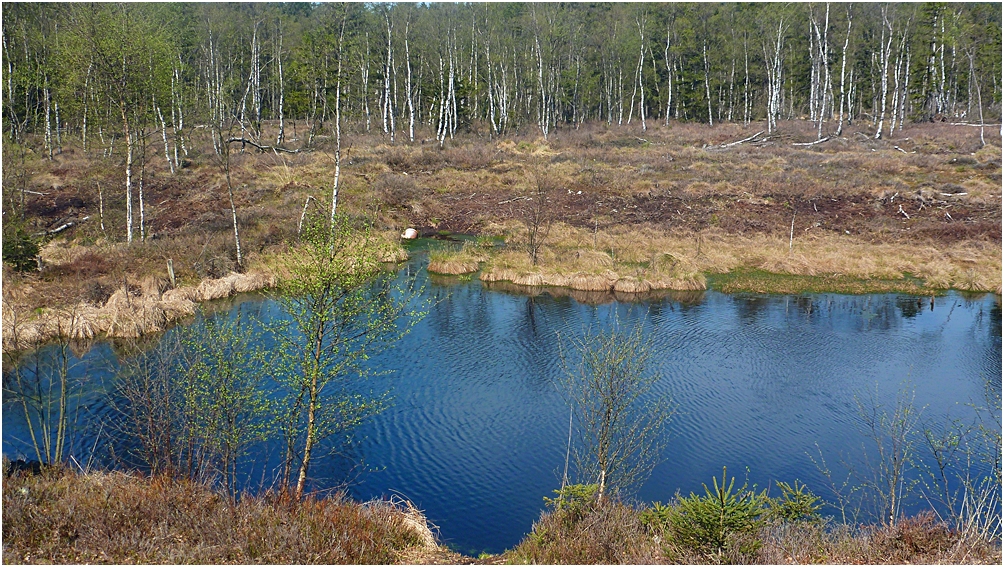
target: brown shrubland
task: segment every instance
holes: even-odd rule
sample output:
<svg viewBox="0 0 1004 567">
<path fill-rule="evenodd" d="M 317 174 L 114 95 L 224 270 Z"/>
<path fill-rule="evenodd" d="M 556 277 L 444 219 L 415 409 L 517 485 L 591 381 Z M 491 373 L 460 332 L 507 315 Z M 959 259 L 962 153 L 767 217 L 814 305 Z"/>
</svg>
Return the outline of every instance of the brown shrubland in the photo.
<svg viewBox="0 0 1004 567">
<path fill-rule="evenodd" d="M 337 496 L 296 502 L 280 495 L 243 496 L 236 503 L 206 487 L 185 481 L 120 473 L 77 474 L 68 470 L 48 469 L 37 475 L 15 473 L 3 483 L 3 563 L 88 563 L 307 564 L 374 564 L 427 562 L 426 557 L 450 554 L 439 548 L 424 516 L 405 500 L 356 503 Z"/>
<path fill-rule="evenodd" d="M 791 144 L 815 140 L 815 129 L 805 121 L 787 121 L 764 142 L 721 147 L 764 128 L 760 125 L 653 124 L 644 134 L 631 127 L 591 123 L 557 130 L 545 141 L 530 127 L 495 140 L 462 133 L 444 145 L 391 142 L 378 132 L 348 134 L 352 147 L 342 169 L 339 209 L 384 240 L 383 261 L 406 259 L 397 237 L 406 227 L 504 237 L 507 246 L 476 259 L 484 282 L 505 280 L 524 285 L 570 286 L 580 291 L 629 294 L 661 289 L 702 290 L 716 274 L 736 272 L 720 289 L 783 292 L 811 289 L 852 292 L 891 290 L 924 293 L 946 289 L 1001 292 L 1001 149 L 995 138 L 982 148 L 977 129 L 943 124 L 907 124 L 895 138 L 876 140 L 861 126 L 848 127 L 843 136 L 808 148 Z M 60 219 L 91 217 L 52 237 L 42 250 L 42 272 L 17 274 L 4 270 L 4 302 L 20 301 L 26 321 L 53 309 L 74 310 L 82 301 L 102 308 L 117 288 L 167 276 L 166 261 L 172 258 L 178 287 L 202 288 L 205 298 L 230 294 L 227 276 L 238 267 L 224 179 L 212 159 L 208 134 L 194 130 L 190 144 L 199 150 L 189 166 L 171 174 L 160 159 L 147 165 L 147 237 L 125 245 L 121 170 L 98 155 L 87 155 L 68 138 L 63 153 L 39 162 L 27 188 L 46 196 L 29 195 L 26 213 L 30 231 L 51 230 Z M 298 222 L 309 195 L 308 212 L 324 215 L 333 172 L 331 139 L 318 137 L 314 148 L 294 155 L 248 152 L 233 155 L 232 171 L 246 272 L 272 272 L 296 242 Z M 534 185 L 530 162 L 543 165 L 558 191 L 548 199 L 556 220 L 540 251 L 539 266 L 530 267 L 512 251 L 526 244 L 516 200 Z M 454 254 L 432 264 L 443 273 L 471 273 L 475 259 Z M 160 316 L 153 310 L 129 332 L 161 327 Z M 101 333 L 102 324 L 86 319 L 76 334 Z M 98 221 L 98 183 L 104 188 L 104 232 Z M 764 278 L 763 274 L 817 278 L 810 282 Z M 185 299 L 196 302 L 206 299 L 188 294 Z M 170 312 L 187 312 L 183 303 Z"/>
</svg>

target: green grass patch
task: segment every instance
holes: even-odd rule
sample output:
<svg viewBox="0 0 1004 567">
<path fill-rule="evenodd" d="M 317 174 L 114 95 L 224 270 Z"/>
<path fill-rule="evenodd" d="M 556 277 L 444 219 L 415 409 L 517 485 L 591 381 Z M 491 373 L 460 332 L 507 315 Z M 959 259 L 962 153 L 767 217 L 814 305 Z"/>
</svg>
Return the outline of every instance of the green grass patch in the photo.
<svg viewBox="0 0 1004 567">
<path fill-rule="evenodd" d="M 924 281 L 909 274 L 900 279 L 865 279 L 848 276 L 831 274 L 818 276 L 795 275 L 774 273 L 762 270 L 741 269 L 722 274 L 706 274 L 709 289 L 727 293 L 745 292 L 783 294 L 820 293 L 862 294 L 881 293 L 901 293 L 919 295 L 942 294 L 943 290 L 933 290 L 924 286 Z"/>
</svg>

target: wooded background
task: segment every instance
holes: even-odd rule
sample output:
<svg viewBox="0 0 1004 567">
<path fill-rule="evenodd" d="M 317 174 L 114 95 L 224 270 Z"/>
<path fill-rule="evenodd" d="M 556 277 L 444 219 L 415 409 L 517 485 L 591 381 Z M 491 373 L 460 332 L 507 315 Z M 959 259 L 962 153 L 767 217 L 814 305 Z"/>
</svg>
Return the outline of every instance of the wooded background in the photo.
<svg viewBox="0 0 1004 567">
<path fill-rule="evenodd" d="M 193 128 L 224 130 L 264 146 L 305 147 L 332 128 L 337 105 L 347 128 L 384 131 L 391 140 L 434 136 L 441 143 L 459 130 L 498 135 L 534 125 L 543 135 L 590 120 L 646 127 L 671 120 L 717 123 L 767 120 L 768 130 L 781 118 L 817 121 L 819 137 L 836 132 L 849 121 L 868 121 L 879 138 L 910 121 L 999 122 L 1001 111 L 1001 4 L 822 4 L 620 4 L 598 3 L 532 4 L 306 4 L 4 3 L 3 8 L 3 132 L 17 143 L 29 133 L 40 136 L 50 157 L 69 135 L 78 137 L 86 151 L 112 152 L 116 144 L 161 143 L 174 168 Z M 261 133 L 265 121 L 270 122 L 268 141 Z"/>
</svg>

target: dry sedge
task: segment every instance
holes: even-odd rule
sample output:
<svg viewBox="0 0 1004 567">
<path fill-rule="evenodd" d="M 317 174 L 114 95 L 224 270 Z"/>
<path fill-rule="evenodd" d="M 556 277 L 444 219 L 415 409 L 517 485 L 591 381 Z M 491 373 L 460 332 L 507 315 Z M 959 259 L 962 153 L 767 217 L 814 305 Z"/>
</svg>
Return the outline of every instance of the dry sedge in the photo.
<svg viewBox="0 0 1004 567">
<path fill-rule="evenodd" d="M 455 275 L 461 275 L 476 272 L 479 268 L 479 264 L 487 259 L 487 254 L 470 242 L 466 242 L 461 246 L 444 246 L 431 249 L 429 255 L 428 271 L 436 274 Z"/>
<path fill-rule="evenodd" d="M 925 293 L 952 288 L 975 291 L 1001 292 L 1001 257 L 996 247 L 978 242 L 914 245 L 872 243 L 848 235 L 814 234 L 802 236 L 790 243 L 786 238 L 764 235 L 731 235 L 712 229 L 697 233 L 663 232 L 648 228 L 616 228 L 594 233 L 559 223 L 554 229 L 537 266 L 532 267 L 526 255 L 512 250 L 492 256 L 480 278 L 486 282 L 507 281 L 522 285 L 551 285 L 583 290 L 615 290 L 625 292 L 642 292 L 651 289 L 706 290 L 705 274 L 723 274 L 745 270 L 752 272 L 745 278 L 731 278 L 729 291 L 787 292 L 792 286 L 790 281 L 781 282 L 769 274 L 820 277 L 815 281 L 802 282 L 801 288 L 822 290 L 827 282 L 849 293 L 893 290 Z M 595 243 L 595 248 L 582 246 Z"/>
<path fill-rule="evenodd" d="M 263 272 L 253 272 L 245 274 L 232 273 L 222 278 L 204 280 L 196 288 L 184 287 L 163 291 L 167 286 L 164 280 L 151 277 L 144 282 L 140 294 L 122 287 L 113 292 L 101 307 L 82 302 L 71 308 L 56 308 L 28 316 L 16 301 L 5 301 L 3 313 L 3 344 L 5 350 L 29 348 L 59 336 L 75 339 L 90 339 L 102 334 L 109 337 L 135 338 L 148 334 L 164 331 L 171 322 L 190 316 L 196 311 L 196 302 L 208 301 L 228 297 L 234 294 L 257 291 L 275 286 L 275 275 Z"/>
</svg>

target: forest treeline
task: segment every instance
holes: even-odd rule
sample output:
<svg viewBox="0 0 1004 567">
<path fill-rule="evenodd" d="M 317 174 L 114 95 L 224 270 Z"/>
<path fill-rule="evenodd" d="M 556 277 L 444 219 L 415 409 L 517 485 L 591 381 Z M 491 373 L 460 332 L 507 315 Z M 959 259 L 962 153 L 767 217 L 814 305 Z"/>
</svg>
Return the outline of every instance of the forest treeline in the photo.
<svg viewBox="0 0 1004 567">
<path fill-rule="evenodd" d="M 79 136 L 86 150 L 107 154 L 138 139 L 159 144 L 176 167 L 192 128 L 239 129 L 241 138 L 261 145 L 310 146 L 339 113 L 347 125 L 414 141 L 417 127 L 442 142 L 462 129 L 499 135 L 534 124 L 545 138 L 555 129 L 593 120 L 647 127 L 654 121 L 740 122 L 803 119 L 817 122 L 820 138 L 852 121 L 870 121 L 877 137 L 911 121 L 989 122 L 999 119 L 1001 106 L 1001 12 L 999 4 L 912 3 L 908 4 L 572 3 L 409 4 L 207 3 L 4 3 L 3 10 L 4 132 L 17 142 L 27 133 L 39 134 L 49 155 L 59 151 L 65 136 Z M 262 122 L 277 121 L 278 134 L 262 140 Z"/>
</svg>

